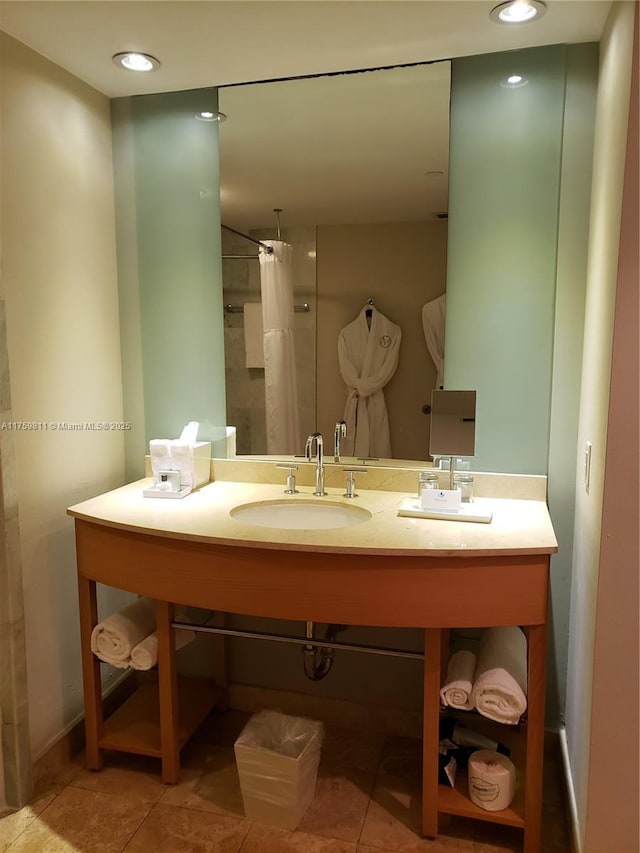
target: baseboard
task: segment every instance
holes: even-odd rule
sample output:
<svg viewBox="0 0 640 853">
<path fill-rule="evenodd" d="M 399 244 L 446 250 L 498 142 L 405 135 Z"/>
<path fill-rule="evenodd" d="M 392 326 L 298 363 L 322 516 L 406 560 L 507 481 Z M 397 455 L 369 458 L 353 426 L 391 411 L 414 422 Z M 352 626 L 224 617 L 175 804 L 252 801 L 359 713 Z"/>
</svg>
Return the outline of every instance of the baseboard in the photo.
<svg viewBox="0 0 640 853">
<path fill-rule="evenodd" d="M 561 727 L 558 736 L 560 749 L 562 774 L 564 782 L 564 790 L 566 801 L 571 847 L 571 853 L 583 853 L 577 805 L 577 802 L 571 769 L 568 746 L 565 727 Z"/>
<path fill-rule="evenodd" d="M 33 790 L 38 791 L 41 787 L 43 782 L 56 775 L 56 771 L 64 766 L 85 747 L 84 711 L 66 726 L 62 733 L 40 751 L 33 762 L 32 771 Z M 134 692 L 136 685 L 136 674 L 131 670 L 127 670 L 111 684 L 105 691 L 103 697 L 105 716 L 109 716 L 118 707 Z"/>
</svg>

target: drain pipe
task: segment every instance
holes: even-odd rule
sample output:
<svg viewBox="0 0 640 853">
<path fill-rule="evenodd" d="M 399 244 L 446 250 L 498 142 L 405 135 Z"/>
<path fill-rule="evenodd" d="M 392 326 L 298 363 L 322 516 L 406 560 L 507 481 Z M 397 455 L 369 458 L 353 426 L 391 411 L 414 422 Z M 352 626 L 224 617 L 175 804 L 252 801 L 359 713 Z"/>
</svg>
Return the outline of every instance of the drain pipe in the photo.
<svg viewBox="0 0 640 853">
<path fill-rule="evenodd" d="M 302 649 L 304 671 L 307 678 L 313 681 L 318 681 L 326 677 L 332 667 L 334 656 L 334 649 L 329 647 L 321 647 L 311 644 L 305 644 Z M 326 630 L 324 640 L 334 642 L 339 631 L 345 630 L 347 626 L 335 624 L 329 624 Z M 310 640 L 314 640 L 314 623 L 306 621 L 305 637 Z"/>
</svg>

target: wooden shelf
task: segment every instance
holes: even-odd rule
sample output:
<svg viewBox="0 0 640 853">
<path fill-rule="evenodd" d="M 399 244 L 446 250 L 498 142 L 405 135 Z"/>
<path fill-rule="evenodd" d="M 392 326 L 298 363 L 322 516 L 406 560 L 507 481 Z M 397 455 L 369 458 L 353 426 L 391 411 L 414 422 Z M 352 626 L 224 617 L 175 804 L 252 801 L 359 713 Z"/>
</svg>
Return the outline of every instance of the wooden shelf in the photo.
<svg viewBox="0 0 640 853">
<path fill-rule="evenodd" d="M 461 816 L 489 822 L 524 828 L 525 824 L 525 794 L 524 787 L 526 760 L 526 726 L 523 719 L 517 727 L 494 722 L 476 713 L 463 711 L 464 718 L 457 713 L 452 715 L 471 730 L 476 731 L 499 742 L 505 743 L 511 750 L 510 758 L 516 768 L 516 784 L 514 800 L 509 808 L 499 811 L 490 811 L 476 806 L 469 797 L 467 769 L 458 768 L 454 788 L 438 785 L 438 812 Z"/>
<path fill-rule="evenodd" d="M 161 757 L 160 720 L 158 685 L 154 682 L 148 682 L 140 685 L 134 694 L 105 721 L 103 733 L 98 742 L 101 748 L 157 757 Z M 210 680 L 194 678 L 178 678 L 178 711 L 179 715 L 178 734 L 179 748 L 183 746 L 222 696 L 223 691 Z"/>
<path fill-rule="evenodd" d="M 440 705 L 439 712 L 440 718 L 449 717 L 455 719 L 467 727 L 478 730 L 482 727 L 482 732 L 486 729 L 492 731 L 496 734 L 507 732 L 515 732 L 517 735 L 527 727 L 528 719 L 526 711 L 515 725 L 495 721 L 479 713 L 476 709 L 466 710 L 448 706 Z"/>
<path fill-rule="evenodd" d="M 438 812 L 517 827 L 524 828 L 525 824 L 524 815 L 524 791 L 520 788 L 516 788 L 514 800 L 509 808 L 499 811 L 489 811 L 476 806 L 471 800 L 468 794 L 468 780 L 467 771 L 458 769 L 454 789 L 443 785 L 439 785 L 438 792 Z"/>
</svg>

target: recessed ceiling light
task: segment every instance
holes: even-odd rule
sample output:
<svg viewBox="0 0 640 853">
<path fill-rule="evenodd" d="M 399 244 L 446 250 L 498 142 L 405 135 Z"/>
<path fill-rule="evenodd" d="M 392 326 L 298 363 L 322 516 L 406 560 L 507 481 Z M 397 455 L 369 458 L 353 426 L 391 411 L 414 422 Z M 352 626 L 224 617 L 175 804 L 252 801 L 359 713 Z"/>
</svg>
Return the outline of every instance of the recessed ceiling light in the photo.
<svg viewBox="0 0 640 853">
<path fill-rule="evenodd" d="M 527 85 L 528 81 L 527 78 L 519 74 L 511 74 L 506 78 L 502 81 L 501 86 L 508 88 L 516 88 L 521 87 Z"/>
<path fill-rule="evenodd" d="M 225 121 L 227 117 L 226 114 L 220 112 L 206 111 L 206 110 L 195 114 L 195 118 L 201 121 L 217 122 L 221 122 Z"/>
<path fill-rule="evenodd" d="M 137 52 L 125 52 L 116 54 L 112 57 L 112 61 L 118 66 L 130 71 L 143 72 L 148 72 L 157 70 L 160 66 L 161 62 L 151 55 Z"/>
<path fill-rule="evenodd" d="M 497 23 L 511 24 L 528 22 L 533 20 L 542 16 L 546 10 L 545 4 L 539 0 L 509 0 L 509 2 L 504 2 L 495 7 L 490 13 L 490 18 Z"/>
</svg>

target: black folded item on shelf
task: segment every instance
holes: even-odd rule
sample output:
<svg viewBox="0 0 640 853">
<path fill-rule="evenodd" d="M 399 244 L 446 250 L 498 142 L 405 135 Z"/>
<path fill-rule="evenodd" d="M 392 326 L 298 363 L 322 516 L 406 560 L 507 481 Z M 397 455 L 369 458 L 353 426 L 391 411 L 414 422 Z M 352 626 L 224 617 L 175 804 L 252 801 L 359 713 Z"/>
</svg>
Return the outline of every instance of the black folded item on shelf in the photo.
<svg viewBox="0 0 640 853">
<path fill-rule="evenodd" d="M 491 749 L 509 758 L 511 751 L 509 747 L 465 726 L 453 717 L 444 717 L 440 720 L 439 729 L 439 740 L 449 740 L 461 751 L 455 755 L 459 766 L 465 767 L 468 762 L 469 754 L 478 749 Z"/>
<path fill-rule="evenodd" d="M 457 769 L 457 762 L 454 754 L 458 748 L 449 740 L 446 739 L 439 742 L 439 755 L 438 782 L 449 787 L 454 787 Z"/>
</svg>

